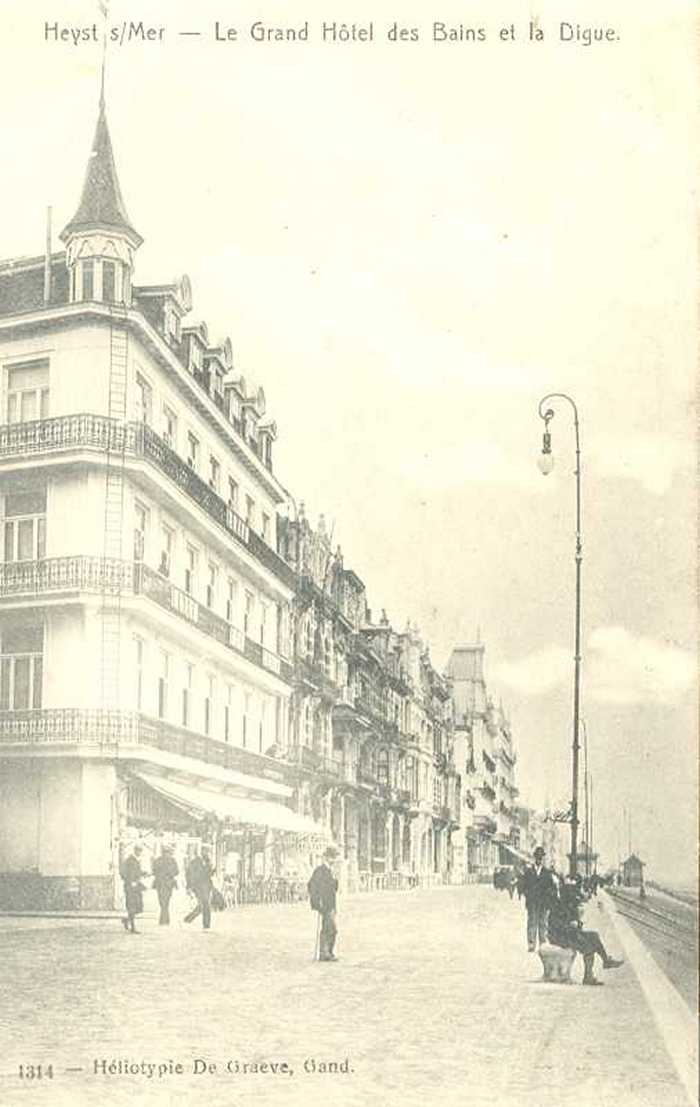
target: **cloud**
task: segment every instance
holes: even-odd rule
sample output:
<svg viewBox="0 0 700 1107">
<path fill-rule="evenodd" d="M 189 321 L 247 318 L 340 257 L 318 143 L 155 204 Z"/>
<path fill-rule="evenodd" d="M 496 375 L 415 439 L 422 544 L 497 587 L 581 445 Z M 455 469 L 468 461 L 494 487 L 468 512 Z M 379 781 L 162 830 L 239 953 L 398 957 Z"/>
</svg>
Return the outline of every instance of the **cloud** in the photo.
<svg viewBox="0 0 700 1107">
<path fill-rule="evenodd" d="M 696 676 L 695 658 L 691 653 L 673 644 L 643 636 L 636 636 L 620 625 L 597 627 L 589 636 L 583 656 L 583 675 L 586 694 L 597 702 L 624 705 L 645 703 L 672 704 L 692 685 Z M 522 694 L 538 697 L 572 681 L 573 664 L 570 652 L 556 645 L 551 645 L 515 661 L 502 663 L 493 670 L 497 682 Z"/>
<path fill-rule="evenodd" d="M 594 698 L 600 702 L 623 704 L 650 702 L 662 704 L 671 703 L 693 684 L 696 674 L 696 662 L 691 653 L 671 644 L 643 636 L 637 637 L 621 626 L 599 627 L 591 633 L 588 640 L 589 656 L 587 683 Z"/>
</svg>

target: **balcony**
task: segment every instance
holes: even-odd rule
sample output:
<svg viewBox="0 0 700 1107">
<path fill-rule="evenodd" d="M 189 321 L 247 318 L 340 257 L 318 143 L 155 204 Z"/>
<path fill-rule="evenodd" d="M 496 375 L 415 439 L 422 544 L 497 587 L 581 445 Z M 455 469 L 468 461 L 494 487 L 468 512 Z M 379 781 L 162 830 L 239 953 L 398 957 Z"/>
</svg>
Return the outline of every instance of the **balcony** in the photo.
<svg viewBox="0 0 700 1107">
<path fill-rule="evenodd" d="M 168 477 L 176 486 L 203 509 L 213 520 L 291 589 L 296 586 L 296 575 L 292 569 L 182 458 L 146 424 L 139 422 L 121 424 L 115 420 L 99 415 L 79 414 L 21 423 L 0 425 L 0 459 L 38 457 L 58 454 L 69 450 L 86 449 L 146 459 Z"/>
<path fill-rule="evenodd" d="M 491 835 L 495 833 L 497 829 L 497 823 L 491 818 L 484 815 L 475 815 L 473 818 L 473 825 L 476 830 L 482 833 Z"/>
<path fill-rule="evenodd" d="M 30 598 L 54 594 L 67 595 L 82 592 L 116 595 L 142 595 L 248 659 L 258 666 L 290 683 L 292 679 L 292 666 L 273 652 L 245 636 L 240 630 L 175 586 L 165 577 L 143 564 L 98 557 L 77 556 L 18 562 L 0 563 L 0 598 Z"/>
<path fill-rule="evenodd" d="M 332 696 L 335 701 L 340 695 L 340 688 L 326 672 L 322 662 L 305 658 L 298 658 L 295 667 L 295 674 L 297 678 L 308 683 Z"/>
<path fill-rule="evenodd" d="M 111 711 L 91 709 L 49 708 L 23 711 L 0 711 L 0 746 L 22 745 L 43 746 L 60 745 L 119 746 L 121 758 L 127 757 L 127 746 L 150 747 L 240 772 L 275 780 L 284 780 L 283 768 L 265 756 L 135 712 Z"/>
<path fill-rule="evenodd" d="M 37 560 L 0 563 L 0 597 L 23 597 L 56 593 L 90 592 L 116 594 L 134 589 L 136 565 L 115 559 L 76 556 Z"/>
</svg>

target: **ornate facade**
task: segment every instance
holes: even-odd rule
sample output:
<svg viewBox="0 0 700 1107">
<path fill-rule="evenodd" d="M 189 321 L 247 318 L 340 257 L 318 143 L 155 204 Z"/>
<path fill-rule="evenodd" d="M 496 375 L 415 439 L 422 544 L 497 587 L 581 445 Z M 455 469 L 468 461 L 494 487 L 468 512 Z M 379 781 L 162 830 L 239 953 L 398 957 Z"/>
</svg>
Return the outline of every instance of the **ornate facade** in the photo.
<svg viewBox="0 0 700 1107">
<path fill-rule="evenodd" d="M 454 867 L 452 835 L 459 819 L 460 785 L 453 758 L 450 684 L 435 670 L 415 627 L 394 631 L 384 613 L 377 624 L 372 621 L 362 580 L 344 565 L 341 549 L 334 549 L 322 517 L 314 531 L 302 511 L 296 520 L 287 522 L 281 539 L 284 558 L 298 567 L 299 582 L 295 603 L 295 678 L 290 723 L 290 752 L 296 764 L 298 812 L 322 821 L 341 850 L 345 882 L 348 887 L 409 886 L 412 882 L 450 879 Z"/>
</svg>

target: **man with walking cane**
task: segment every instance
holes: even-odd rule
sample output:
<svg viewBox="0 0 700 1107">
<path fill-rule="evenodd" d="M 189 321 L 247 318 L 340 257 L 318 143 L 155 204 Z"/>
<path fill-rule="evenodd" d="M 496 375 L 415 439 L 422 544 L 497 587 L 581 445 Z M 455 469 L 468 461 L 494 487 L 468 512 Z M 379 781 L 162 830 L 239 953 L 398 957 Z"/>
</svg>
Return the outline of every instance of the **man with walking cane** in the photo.
<svg viewBox="0 0 700 1107">
<path fill-rule="evenodd" d="M 338 851 L 333 847 L 328 847 L 323 854 L 323 861 L 314 871 L 308 883 L 308 889 L 311 908 L 319 914 L 320 928 L 320 938 L 317 930 L 318 961 L 337 961 L 334 950 L 337 935 L 336 912 L 338 881 L 333 872 L 331 866 L 338 856 Z"/>
</svg>

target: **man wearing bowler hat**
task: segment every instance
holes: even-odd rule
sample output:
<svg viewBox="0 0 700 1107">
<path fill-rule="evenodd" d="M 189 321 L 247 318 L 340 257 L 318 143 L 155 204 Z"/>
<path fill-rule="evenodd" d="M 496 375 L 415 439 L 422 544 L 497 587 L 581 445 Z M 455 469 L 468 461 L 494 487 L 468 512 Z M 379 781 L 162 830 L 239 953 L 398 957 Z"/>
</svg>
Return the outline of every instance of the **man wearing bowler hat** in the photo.
<svg viewBox="0 0 700 1107">
<path fill-rule="evenodd" d="M 524 895 L 527 913 L 527 933 L 528 951 L 534 952 L 538 944 L 548 943 L 548 918 L 550 909 L 557 896 L 557 888 L 553 872 L 544 865 L 545 850 L 539 845 L 533 852 L 533 864 L 527 866 L 520 879 L 518 889 L 520 895 Z"/>
<path fill-rule="evenodd" d="M 323 854 L 323 861 L 314 871 L 308 883 L 308 888 L 311 908 L 319 913 L 321 920 L 319 954 L 319 961 L 337 961 L 334 950 L 337 933 L 336 912 L 338 883 L 331 866 L 338 857 L 338 851 L 333 847 L 328 847 Z"/>
</svg>

